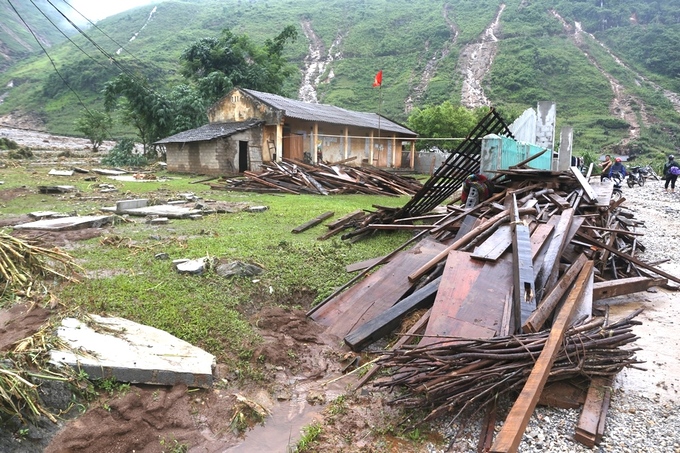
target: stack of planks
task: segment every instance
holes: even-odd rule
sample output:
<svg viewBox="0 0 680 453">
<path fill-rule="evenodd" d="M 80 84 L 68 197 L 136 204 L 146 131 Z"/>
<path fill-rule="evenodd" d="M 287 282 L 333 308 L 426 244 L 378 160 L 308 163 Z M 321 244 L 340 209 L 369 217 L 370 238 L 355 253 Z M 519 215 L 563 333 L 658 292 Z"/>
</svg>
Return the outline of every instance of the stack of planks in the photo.
<svg viewBox="0 0 680 453">
<path fill-rule="evenodd" d="M 399 175 L 374 167 L 366 166 L 356 167 L 340 164 L 325 164 L 311 165 L 295 160 L 284 159 L 284 162 L 276 162 L 266 163 L 262 165 L 263 172 L 255 173 L 246 171 L 243 178 L 233 178 L 210 184 L 212 189 L 235 191 L 268 192 L 278 192 L 292 194 L 353 194 L 357 193 L 393 196 L 410 196 L 416 193 L 423 185 L 414 178 Z"/>
<path fill-rule="evenodd" d="M 606 313 L 592 303 L 613 296 L 629 294 L 680 280 L 636 256 L 644 247 L 639 241 L 643 224 L 622 206 L 624 199 L 611 200 L 613 186 L 610 182 L 590 181 L 574 167 L 571 172 L 557 173 L 520 169 L 503 171 L 497 194 L 470 209 L 451 204 L 445 214 L 427 215 L 372 227 L 384 229 L 410 227 L 418 234 L 394 252 L 371 263 L 346 285 L 307 313 L 326 328 L 328 333 L 341 337 L 352 350 L 359 351 L 389 334 L 415 309 L 429 309 L 362 380 L 361 386 L 383 365 L 395 372 L 380 381 L 379 386 L 406 388 L 404 400 L 411 407 L 417 397 L 436 415 L 469 406 L 471 390 L 481 405 L 493 402 L 500 393 L 521 392 L 490 451 L 515 451 L 547 381 L 565 377 L 565 366 L 574 375 L 590 377 L 592 385 L 600 388 L 625 366 L 636 366 L 636 359 L 621 347 L 636 339 L 630 331 L 633 316 L 610 324 Z M 601 439 L 608 402 L 601 391 L 591 391 L 584 407 L 597 412 L 583 415 L 575 439 L 592 446 Z M 593 349 L 587 348 L 582 334 L 595 341 Z M 577 341 L 576 353 L 581 360 L 575 360 L 569 345 Z M 429 360 L 435 360 L 442 368 L 433 367 Z M 506 354 L 511 347 L 518 355 Z M 593 339 L 605 338 L 601 344 Z M 436 359 L 438 353 L 447 360 Z"/>
</svg>

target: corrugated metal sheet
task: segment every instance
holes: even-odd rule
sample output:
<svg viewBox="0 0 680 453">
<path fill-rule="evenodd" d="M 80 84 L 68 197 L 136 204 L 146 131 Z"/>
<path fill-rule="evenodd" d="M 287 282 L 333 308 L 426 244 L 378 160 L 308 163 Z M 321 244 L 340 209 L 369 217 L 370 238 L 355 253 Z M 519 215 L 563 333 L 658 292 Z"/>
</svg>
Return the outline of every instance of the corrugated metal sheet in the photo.
<svg viewBox="0 0 680 453">
<path fill-rule="evenodd" d="M 382 116 L 374 113 L 357 112 L 330 105 L 309 103 L 295 100 L 272 94 L 248 89 L 240 89 L 244 92 L 276 109 L 284 111 L 285 116 L 303 120 L 377 129 L 415 137 L 417 134 L 409 129 Z"/>
<path fill-rule="evenodd" d="M 210 123 L 195 129 L 182 132 L 155 142 L 155 144 L 176 143 L 183 143 L 201 141 L 208 141 L 216 138 L 229 136 L 255 127 L 263 123 L 263 121 L 256 119 L 246 121 L 236 122 Z"/>
<path fill-rule="evenodd" d="M 536 145 L 518 142 L 511 138 L 491 134 L 486 136 L 482 139 L 481 158 L 481 173 L 490 178 L 496 176 L 496 171 L 508 169 L 532 156 L 540 153 L 544 149 Z M 551 170 L 552 160 L 552 152 L 546 152 L 527 163 L 527 167 L 542 170 Z"/>
</svg>

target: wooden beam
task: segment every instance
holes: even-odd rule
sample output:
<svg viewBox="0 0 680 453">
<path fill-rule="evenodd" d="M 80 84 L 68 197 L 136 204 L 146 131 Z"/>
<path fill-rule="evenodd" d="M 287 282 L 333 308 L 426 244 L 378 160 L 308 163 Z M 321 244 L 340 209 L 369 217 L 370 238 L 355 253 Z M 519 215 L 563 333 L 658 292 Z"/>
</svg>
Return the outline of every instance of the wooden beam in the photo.
<svg viewBox="0 0 680 453">
<path fill-rule="evenodd" d="M 481 244 L 475 248 L 474 252 L 471 254 L 471 258 L 494 261 L 500 258 L 500 257 L 512 243 L 512 229 L 510 225 L 501 225 L 498 229 Z"/>
<path fill-rule="evenodd" d="M 378 316 L 351 331 L 344 339 L 345 343 L 354 351 L 358 351 L 388 334 L 394 329 L 409 312 L 434 302 L 441 279 L 441 276 L 428 284 L 417 290 L 394 305 L 384 311 Z"/>
<path fill-rule="evenodd" d="M 583 189 L 585 194 L 590 201 L 597 202 L 597 194 L 577 167 L 570 167 L 571 172 L 572 172 Z"/>
<path fill-rule="evenodd" d="M 536 308 L 536 297 L 534 285 L 534 273 L 529 228 L 520 219 L 517 204 L 516 195 L 512 194 L 512 221 L 513 269 L 514 305 L 514 329 L 518 329 L 529 317 Z"/>
<path fill-rule="evenodd" d="M 593 379 L 589 388 L 575 432 L 574 439 L 586 446 L 592 448 L 599 444 L 601 441 L 604 430 L 604 423 L 609 406 L 611 395 L 611 387 L 613 379 L 609 376 L 601 376 Z"/>
<path fill-rule="evenodd" d="M 574 281 L 587 260 L 585 255 L 581 254 L 577 259 L 561 277 L 555 286 L 539 304 L 536 309 L 522 325 L 522 331 L 526 333 L 533 332 L 538 332 L 549 318 L 562 298 Z"/>
<path fill-rule="evenodd" d="M 441 261 L 448 257 L 449 252 L 457 249 L 484 232 L 492 228 L 497 228 L 503 222 L 508 220 L 509 216 L 509 211 L 505 210 L 487 220 L 453 243 L 427 263 L 408 276 L 410 281 L 415 282 L 434 267 Z M 519 214 L 536 213 L 533 207 L 528 209 L 519 209 Z"/>
<path fill-rule="evenodd" d="M 593 294 L 593 300 L 595 301 L 617 296 L 624 295 L 645 291 L 650 288 L 656 286 L 662 286 L 668 283 L 668 279 L 664 278 L 634 277 L 622 279 L 598 282 L 594 283 Z"/>
<path fill-rule="evenodd" d="M 297 234 L 305 231 L 321 223 L 325 220 L 331 217 L 335 214 L 333 211 L 328 211 L 312 219 L 305 223 L 294 228 L 291 232 Z"/>
<path fill-rule="evenodd" d="M 389 350 L 393 350 L 398 349 L 405 345 L 408 341 L 412 340 L 414 335 L 425 328 L 431 316 L 432 308 L 425 312 L 416 323 L 408 330 L 406 334 L 402 335 L 399 339 Z M 381 369 L 381 365 L 376 365 L 367 372 L 355 386 L 355 390 L 362 387 L 372 377 Z M 379 358 L 382 359 L 386 358 L 388 356 L 384 355 Z"/>
<path fill-rule="evenodd" d="M 549 289 L 545 287 L 548 283 L 554 267 L 559 264 L 559 260 L 565 245 L 567 242 L 567 238 L 574 216 L 574 208 L 563 210 L 562 215 L 550 217 L 549 223 L 554 225 L 554 230 L 552 238 L 545 253 L 543 262 L 536 275 L 535 286 L 538 290 L 537 299 L 541 300 L 545 291 Z"/>
<path fill-rule="evenodd" d="M 552 366 L 562 344 L 565 332 L 569 327 L 568 323 L 575 306 L 582 297 L 593 270 L 593 261 L 588 261 L 581 270 L 575 283 L 575 289 L 571 291 L 559 312 L 544 346 L 518 398 L 509 413 L 491 449 L 491 453 L 503 453 L 516 452 L 551 370 Z"/>
</svg>

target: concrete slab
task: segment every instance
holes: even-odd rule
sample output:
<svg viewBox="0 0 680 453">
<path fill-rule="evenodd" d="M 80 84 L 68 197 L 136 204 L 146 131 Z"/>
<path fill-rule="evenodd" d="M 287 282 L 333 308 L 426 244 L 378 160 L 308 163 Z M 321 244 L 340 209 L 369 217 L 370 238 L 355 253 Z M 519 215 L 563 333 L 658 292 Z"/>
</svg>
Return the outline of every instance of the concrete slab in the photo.
<svg viewBox="0 0 680 453">
<path fill-rule="evenodd" d="M 76 190 L 76 186 L 64 185 L 59 185 L 55 186 L 38 186 L 39 193 L 46 193 L 44 194 L 53 193 L 65 193 L 72 192 Z"/>
<path fill-rule="evenodd" d="M 164 331 L 121 318 L 107 318 L 89 314 L 90 320 L 86 323 L 74 318 L 65 318 L 57 331 L 57 336 L 71 348 L 63 351 L 52 350 L 50 362 L 58 366 L 68 366 L 85 371 L 90 378 L 114 378 L 118 381 L 123 382 L 165 385 L 185 384 L 191 387 L 210 388 L 213 384 L 214 356 Z"/>
<path fill-rule="evenodd" d="M 142 182 L 140 183 L 149 182 L 163 182 L 169 180 L 166 178 L 152 178 L 154 179 L 137 177 L 134 175 L 119 175 L 117 176 L 110 176 L 108 178 L 116 181 L 127 182 Z"/>
<path fill-rule="evenodd" d="M 134 199 L 130 200 L 123 200 L 117 201 L 116 206 L 116 211 L 120 213 L 130 209 L 140 208 L 148 206 L 149 199 Z"/>
<path fill-rule="evenodd" d="M 32 212 L 28 213 L 29 216 L 34 219 L 43 219 L 60 215 L 61 213 L 53 211 L 34 211 L 36 212 Z"/>
<path fill-rule="evenodd" d="M 157 205 L 153 206 L 149 206 L 141 208 L 129 209 L 122 211 L 118 211 L 119 214 L 126 214 L 136 216 L 157 216 L 171 218 L 187 218 L 192 215 L 202 213 L 200 209 L 195 209 L 182 206 L 166 205 Z"/>
<path fill-rule="evenodd" d="M 16 225 L 12 228 L 20 230 L 41 230 L 58 231 L 75 230 L 85 228 L 99 228 L 113 222 L 115 216 L 74 216 L 58 218 L 45 219 L 27 223 Z"/>
<path fill-rule="evenodd" d="M 73 170 L 63 170 L 51 169 L 48 174 L 48 175 L 55 176 L 72 176 L 74 172 Z"/>
<path fill-rule="evenodd" d="M 93 172 L 99 174 L 109 176 L 116 176 L 128 174 L 127 173 L 126 171 L 118 170 L 102 169 L 96 168 L 98 169 L 92 169 Z"/>
</svg>

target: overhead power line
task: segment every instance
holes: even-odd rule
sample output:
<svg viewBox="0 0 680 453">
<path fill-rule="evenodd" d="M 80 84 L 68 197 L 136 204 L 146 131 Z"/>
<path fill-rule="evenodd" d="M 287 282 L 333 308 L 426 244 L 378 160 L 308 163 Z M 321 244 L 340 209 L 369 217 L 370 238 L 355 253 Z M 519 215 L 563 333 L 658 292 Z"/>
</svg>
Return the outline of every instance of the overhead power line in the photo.
<svg viewBox="0 0 680 453">
<path fill-rule="evenodd" d="M 27 23 L 13 4 L 11 0 L 7 0 L 10 6 L 19 18 L 26 28 L 31 34 L 38 44 L 50 61 L 55 71 L 60 78 L 63 82 L 76 97 L 81 106 L 91 115 L 92 114 L 82 100 L 78 94 L 71 86 L 68 82 L 59 71 L 54 61 L 40 41 L 28 23 Z"/>
</svg>

